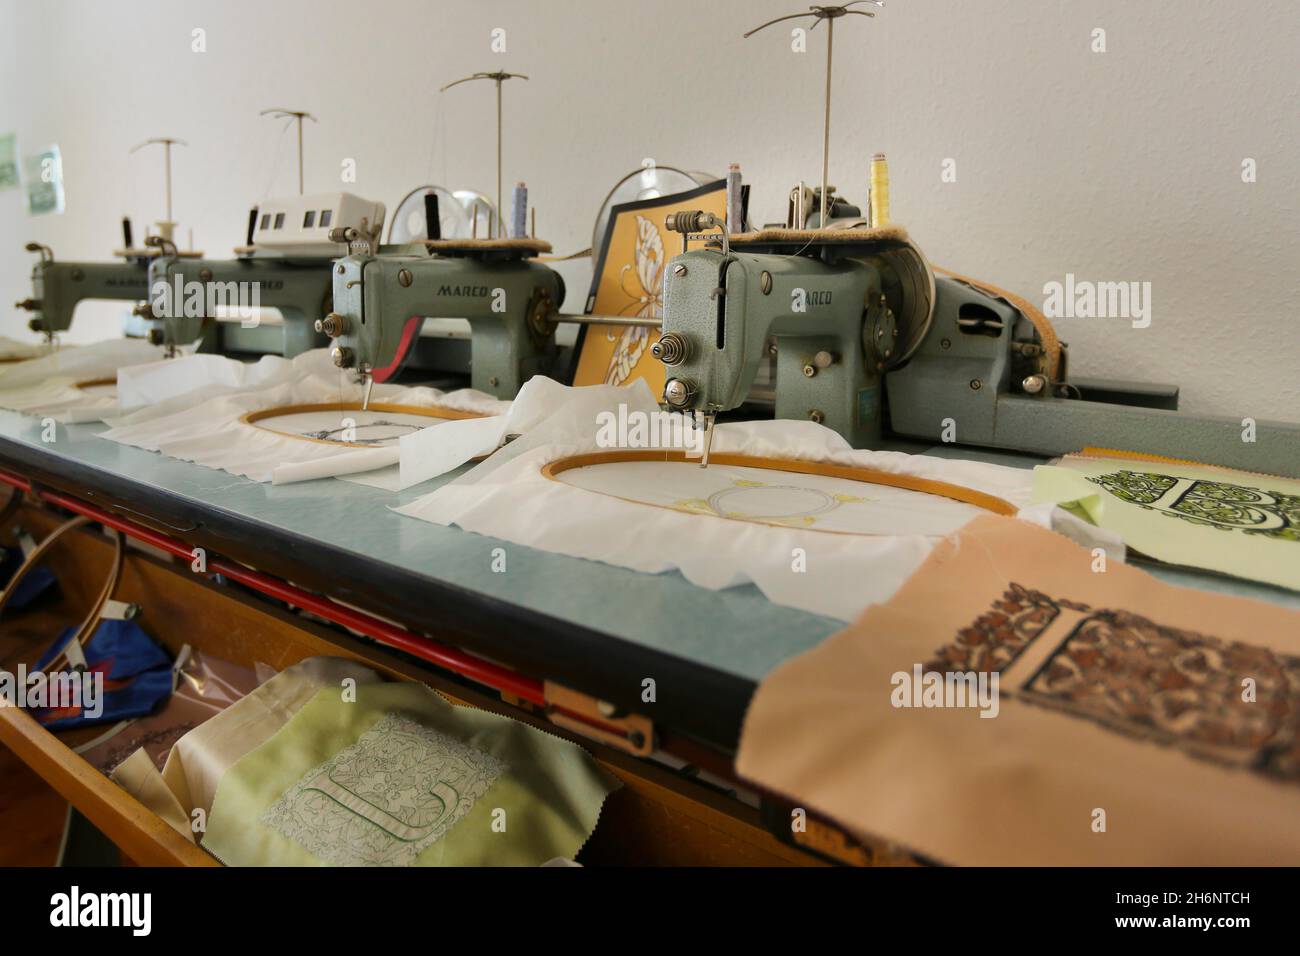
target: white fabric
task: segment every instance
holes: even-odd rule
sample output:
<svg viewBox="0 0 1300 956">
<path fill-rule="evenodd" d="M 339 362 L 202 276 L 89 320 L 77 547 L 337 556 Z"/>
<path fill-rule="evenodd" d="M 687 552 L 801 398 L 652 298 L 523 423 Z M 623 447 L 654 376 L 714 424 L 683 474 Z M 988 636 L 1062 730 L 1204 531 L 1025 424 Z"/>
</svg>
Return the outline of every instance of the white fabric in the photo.
<svg viewBox="0 0 1300 956">
<path fill-rule="evenodd" d="M 716 464 L 703 469 L 694 461 L 606 463 L 568 470 L 557 476 L 560 481 L 594 492 L 693 514 L 704 514 L 785 527 L 805 528 L 827 533 L 888 535 L 907 533 L 941 536 L 951 533 L 983 512 L 979 507 L 937 495 L 829 476 L 794 474 L 750 467 Z"/>
<path fill-rule="evenodd" d="M 124 367 L 154 362 L 163 355 L 162 349 L 139 339 L 122 338 L 75 348 L 64 348 L 21 363 L 0 367 L 0 407 L 57 420 L 66 423 L 98 421 L 117 412 L 118 405 L 114 389 L 110 387 L 78 388 L 78 384 L 99 379 L 111 379 Z"/>
<path fill-rule="evenodd" d="M 240 371 L 209 362 L 194 366 L 196 375 L 202 367 L 209 378 L 201 388 L 175 395 L 184 380 L 171 370 L 131 370 L 132 395 L 159 395 L 160 401 L 109 422 L 113 427 L 101 437 L 260 481 L 271 481 L 275 470 L 282 465 L 312 463 L 315 477 L 347 473 L 359 467 L 376 467 L 374 448 L 349 449 L 338 444 L 306 440 L 241 421 L 246 413 L 290 405 L 361 402 L 363 388 L 330 364 L 326 350 L 313 350 L 288 361 L 278 360 Z M 371 398 L 373 403 L 428 407 L 435 406 L 490 415 L 504 412 L 509 405 L 470 388 L 445 394 L 433 388 L 375 385 Z"/>
<path fill-rule="evenodd" d="M 122 409 L 129 410 L 152 405 L 194 392 L 198 387 L 213 390 L 242 390 L 265 387 L 291 380 L 304 370 L 304 364 L 268 354 L 252 364 L 213 354 L 195 354 L 120 370 L 118 374 L 118 400 Z M 310 351 L 307 368 L 324 371 L 323 350 Z"/>
<path fill-rule="evenodd" d="M 542 476 L 541 467 L 556 459 L 597 451 L 595 419 L 591 403 L 576 395 L 570 403 L 460 478 L 396 510 L 401 514 L 541 549 L 651 573 L 679 570 L 693 584 L 715 590 L 752 582 L 773 602 L 848 621 L 869 605 L 888 599 L 929 554 L 940 537 L 917 533 L 871 536 L 756 523 L 626 501 Z M 1056 509 L 1032 508 L 1032 471 L 974 462 L 851 448 L 837 433 L 809 421 L 761 421 L 716 426 L 712 452 L 801 459 L 859 466 L 947 482 L 995 495 L 1022 509 L 1019 516 L 1068 534 L 1090 547 L 1105 547 L 1110 560 L 1123 560 L 1122 542 Z M 659 410 L 643 382 L 617 391 L 633 410 Z M 879 486 L 862 484 L 862 497 L 882 498 Z M 769 480 L 784 473 L 768 471 Z"/>
<path fill-rule="evenodd" d="M 49 353 L 49 347 L 45 342 L 31 343 L 15 340 L 5 336 L 0 336 L 0 361 L 26 360 L 43 356 Z"/>
<path fill-rule="evenodd" d="M 485 418 L 456 421 L 401 438 L 399 457 L 382 471 L 345 476 L 345 480 L 393 491 L 402 490 L 453 470 L 476 458 L 491 454 L 510 436 L 523 435 L 550 419 L 559 409 L 568 407 L 570 415 L 580 418 L 585 412 L 594 418 L 596 412 L 629 400 L 629 389 L 605 385 L 569 387 L 543 376 L 536 376 L 525 383 L 505 413 Z M 278 483 L 320 476 L 307 470 L 286 466 L 276 470 L 274 481 Z M 642 410 L 657 411 L 657 406 L 646 391 L 636 393 L 635 405 Z"/>
</svg>

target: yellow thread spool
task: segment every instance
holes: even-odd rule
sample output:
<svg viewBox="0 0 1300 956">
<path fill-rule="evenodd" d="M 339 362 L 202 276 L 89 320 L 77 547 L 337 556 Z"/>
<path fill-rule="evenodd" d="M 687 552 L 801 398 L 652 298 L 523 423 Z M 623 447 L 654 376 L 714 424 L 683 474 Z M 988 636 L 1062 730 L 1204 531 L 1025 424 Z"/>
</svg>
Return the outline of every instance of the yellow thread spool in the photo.
<svg viewBox="0 0 1300 956">
<path fill-rule="evenodd" d="M 870 178 L 870 220 L 872 228 L 890 225 L 889 187 L 889 178 L 886 157 L 882 152 L 873 156 Z"/>
</svg>

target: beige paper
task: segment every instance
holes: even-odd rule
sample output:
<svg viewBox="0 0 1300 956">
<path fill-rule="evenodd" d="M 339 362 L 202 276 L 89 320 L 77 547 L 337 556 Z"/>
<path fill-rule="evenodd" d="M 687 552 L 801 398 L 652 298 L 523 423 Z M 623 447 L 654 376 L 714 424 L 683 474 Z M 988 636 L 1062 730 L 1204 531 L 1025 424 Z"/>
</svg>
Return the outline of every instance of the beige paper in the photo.
<svg viewBox="0 0 1300 956">
<path fill-rule="evenodd" d="M 1300 863 L 1300 614 L 1263 603 L 1174 587 L 1113 561 L 1103 571 L 1092 553 L 1051 532 L 1018 520 L 986 515 L 945 540 L 891 601 L 868 610 L 856 624 L 779 668 L 761 684 L 746 719 L 736 765 L 740 775 L 862 832 L 896 842 L 944 863 L 983 865 L 1235 865 Z M 919 673 L 925 683 L 960 674 L 998 678 L 996 701 L 968 695 L 967 706 L 901 706 Z M 961 704 L 954 694 L 912 698 L 920 703 Z"/>
</svg>

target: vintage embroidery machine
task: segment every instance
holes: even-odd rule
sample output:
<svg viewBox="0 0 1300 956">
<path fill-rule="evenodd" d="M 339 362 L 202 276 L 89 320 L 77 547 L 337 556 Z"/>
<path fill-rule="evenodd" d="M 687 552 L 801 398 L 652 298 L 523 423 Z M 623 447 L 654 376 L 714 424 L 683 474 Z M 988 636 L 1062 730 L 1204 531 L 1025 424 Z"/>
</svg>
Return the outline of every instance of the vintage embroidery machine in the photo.
<svg viewBox="0 0 1300 956">
<path fill-rule="evenodd" d="M 873 166 L 870 218 L 864 218 L 828 186 L 830 41 L 828 36 L 826 116 L 821 189 L 794 188 L 786 225 L 732 236 L 719 218 L 695 212 L 669 217 L 668 228 L 683 235 L 684 251 L 665 268 L 663 333 L 653 352 L 668 367 L 664 401 L 673 409 L 694 413 L 705 430 L 705 462 L 714 417 L 745 402 L 760 368 L 773 364 L 776 417 L 819 421 L 841 433 L 856 446 L 876 446 L 883 433 L 1055 455 L 1094 446 L 1133 450 L 1276 474 L 1300 475 L 1300 424 L 1254 421 L 1254 441 L 1244 441 L 1242 419 L 1177 414 L 1178 388 L 1143 384 L 1070 382 L 1066 347 L 1034 306 L 999 289 L 933 268 L 903 230 L 888 221 L 887 179 L 881 156 Z M 844 7 L 815 7 L 808 14 L 829 27 L 846 14 L 874 15 Z M 707 240 L 698 248 L 686 248 L 690 238 Z M 822 217 L 823 198 L 830 196 L 830 213 Z"/>
<path fill-rule="evenodd" d="M 15 304 L 17 308 L 34 313 L 28 324 L 31 330 L 43 334 L 52 345 L 56 335 L 70 329 L 77 305 L 82 301 L 97 300 L 139 302 L 149 298 L 148 263 L 160 254 L 156 246 L 135 247 L 130 220 L 123 218 L 123 248 L 114 252 L 119 261 L 101 262 L 57 261 L 49 247 L 34 242 L 26 245 L 26 250 L 38 254 L 39 258 L 32 271 L 33 296 Z M 201 256 L 201 252 L 176 249 L 173 239 L 176 224 L 173 220 L 171 182 L 171 149 L 173 145 L 187 145 L 182 141 L 170 138 L 154 138 L 132 148 L 132 154 L 149 145 L 158 144 L 164 147 L 166 219 L 156 223 L 159 238 L 172 245 L 178 258 L 191 259 Z"/>
<path fill-rule="evenodd" d="M 439 235 L 436 197 L 429 196 L 426 205 L 427 240 L 379 248 L 375 239 L 344 227 L 333 235 L 349 243 L 349 255 L 338 261 L 333 274 L 333 311 L 318 323 L 318 329 L 334 339 L 333 358 L 338 367 L 353 370 L 367 386 L 392 380 L 410 357 L 426 318 L 462 318 L 469 322 L 472 334 L 470 367 L 472 388 L 511 399 L 530 376 L 551 373 L 557 354 L 554 334 L 557 321 L 623 325 L 636 324 L 626 318 L 559 314 L 565 294 L 563 279 L 554 270 L 532 260 L 551 249 L 549 244 L 523 234 L 447 239 Z M 495 81 L 497 91 L 497 210 L 501 209 L 501 87 L 505 80 L 522 75 L 499 72 L 475 74 L 447 85 L 443 90 L 477 78 Z M 522 233 L 523 209 L 516 209 L 516 233 Z"/>
<path fill-rule="evenodd" d="M 302 120 L 314 118 L 303 112 L 271 108 L 262 114 L 289 118 L 297 124 L 299 195 L 265 201 L 249 212 L 247 245 L 235 248 L 236 259 L 201 259 L 179 253 L 166 236 L 153 237 L 150 241 L 161 253 L 149 267 L 149 288 L 152 293 L 164 287 L 174 291 L 165 315 L 156 316 L 150 303 L 140 308 L 140 315 L 163 319 L 163 340 L 170 350 L 199 341 L 202 351 L 273 353 L 290 357 L 325 343 L 314 326 L 330 308 L 332 262 L 346 247 L 328 237 L 338 229 L 348 229 L 363 237 L 378 238 L 384 222 L 385 206 L 345 192 L 303 195 Z M 188 288 L 220 291 L 222 301 L 246 306 L 246 292 L 255 290 L 256 306 L 276 308 L 284 319 L 280 326 L 253 321 L 221 322 L 206 309 L 185 308 Z"/>
</svg>

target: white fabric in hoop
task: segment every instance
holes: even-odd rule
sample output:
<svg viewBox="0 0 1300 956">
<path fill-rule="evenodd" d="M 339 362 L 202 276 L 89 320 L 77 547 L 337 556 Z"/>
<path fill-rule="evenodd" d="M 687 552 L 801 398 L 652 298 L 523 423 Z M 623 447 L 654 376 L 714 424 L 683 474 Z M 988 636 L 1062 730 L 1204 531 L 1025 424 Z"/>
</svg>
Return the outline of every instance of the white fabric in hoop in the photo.
<svg viewBox="0 0 1300 956">
<path fill-rule="evenodd" d="M 119 389 L 134 395 L 157 394 L 162 401 L 109 422 L 113 427 L 101 437 L 263 482 L 271 480 L 276 469 L 287 464 L 313 465 L 320 478 L 390 465 L 397 457 L 398 447 L 365 443 L 366 432 L 376 420 L 393 420 L 394 412 L 344 410 L 255 423 L 242 420 L 248 413 L 289 406 L 361 402 L 364 390 L 348 374 L 333 367 L 325 350 L 314 350 L 288 361 L 280 360 L 241 370 L 206 361 L 207 385 L 178 395 L 177 366 L 133 370 L 119 379 Z M 449 393 L 430 388 L 377 385 L 371 393 L 372 404 L 435 407 L 490 415 L 504 412 L 509 405 L 470 388 Z M 419 421 L 430 427 L 442 427 L 438 419 L 407 415 L 405 424 Z M 351 426 L 361 443 L 342 431 Z"/>
<path fill-rule="evenodd" d="M 27 360 L 40 357 L 49 354 L 50 350 L 47 344 L 43 342 L 37 343 L 22 342 L 5 336 L 0 336 L 0 362 L 14 362 Z"/>
<path fill-rule="evenodd" d="M 492 454 L 508 437 L 526 435 L 544 423 L 554 423 L 553 414 L 566 407 L 568 416 L 583 420 L 599 411 L 628 400 L 628 388 L 603 385 L 572 387 L 563 385 L 545 376 L 535 376 L 524 384 L 506 412 L 483 418 L 448 422 L 435 432 L 428 430 L 401 438 L 400 463 L 382 471 L 349 476 L 345 480 L 393 490 L 402 489 L 456 469 L 474 459 Z M 297 466 L 285 466 L 276 470 L 274 482 L 301 480 L 299 476 L 318 477 Z M 651 401 L 650 410 L 658 410 Z"/>
<path fill-rule="evenodd" d="M 875 524 L 895 534 L 828 533 L 800 522 L 772 523 L 730 519 L 689 507 L 664 507 L 615 498 L 622 490 L 658 503 L 700 498 L 698 491 L 712 482 L 724 490 L 741 471 L 711 465 L 703 478 L 689 475 L 694 466 L 653 464 L 631 484 L 614 464 L 564 472 L 551 480 L 541 470 L 549 461 L 599 451 L 592 405 L 575 395 L 570 403 L 458 479 L 396 510 L 404 515 L 550 551 L 650 573 L 678 570 L 695 585 L 715 590 L 753 582 L 772 602 L 850 621 L 867 606 L 888 599 L 930 553 L 944 531 L 956 529 L 983 509 L 914 492 L 854 481 L 858 497 L 875 500 L 858 530 Z M 950 483 L 999 497 L 1020 509 L 1018 517 L 1061 531 L 1090 547 L 1105 547 L 1110 560 L 1123 560 L 1122 542 L 1057 509 L 1032 505 L 1032 471 L 1001 466 L 890 452 L 854 450 L 837 433 L 808 421 L 760 421 L 716 426 L 712 453 L 798 459 L 862 467 Z M 641 381 L 618 391 L 631 411 L 659 411 L 647 387 Z M 760 470 L 761 481 L 805 489 L 813 486 L 806 475 Z M 683 494 L 667 488 L 663 482 L 663 467 L 681 468 Z M 886 503 L 904 501 L 905 495 L 911 513 L 891 515 Z"/>
<path fill-rule="evenodd" d="M 122 368 L 158 360 L 163 355 L 163 350 L 140 339 L 122 338 L 80 347 L 63 348 L 23 362 L 0 366 L 0 407 L 68 423 L 97 421 L 118 411 L 116 391 L 110 384 L 81 388 L 82 383 L 114 378 Z"/>
<path fill-rule="evenodd" d="M 953 532 L 983 511 L 977 506 L 933 494 L 827 476 L 790 473 L 752 467 L 716 463 L 705 469 L 690 461 L 601 463 L 567 470 L 555 477 L 561 482 L 603 494 L 690 513 L 828 533 L 868 535 L 920 534 L 941 536 Z"/>
</svg>

